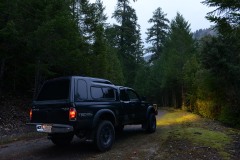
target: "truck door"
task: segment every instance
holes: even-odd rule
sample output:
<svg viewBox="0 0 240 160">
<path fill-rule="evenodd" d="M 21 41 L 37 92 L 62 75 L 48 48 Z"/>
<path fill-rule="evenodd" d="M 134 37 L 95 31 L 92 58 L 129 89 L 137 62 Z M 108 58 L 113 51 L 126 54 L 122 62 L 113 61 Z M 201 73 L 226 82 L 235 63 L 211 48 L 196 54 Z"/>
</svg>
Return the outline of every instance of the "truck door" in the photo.
<svg viewBox="0 0 240 160">
<path fill-rule="evenodd" d="M 144 113 L 145 113 L 147 112 L 143 110 L 145 109 L 144 104 L 142 107 L 141 101 L 138 95 L 134 90 L 130 89 L 128 89 L 127 92 L 128 96 L 130 100 L 129 106 L 130 104 L 132 109 L 132 114 L 131 116 L 134 122 L 139 122 L 143 120 L 144 119 L 143 116 L 144 118 Z"/>
<path fill-rule="evenodd" d="M 125 88 L 120 88 L 120 100 L 123 108 L 122 111 L 123 117 L 122 119 L 124 124 L 127 124 L 132 122 L 133 121 L 132 117 L 133 109 L 131 105 L 130 104 L 130 100 L 128 96 L 127 92 Z"/>
</svg>

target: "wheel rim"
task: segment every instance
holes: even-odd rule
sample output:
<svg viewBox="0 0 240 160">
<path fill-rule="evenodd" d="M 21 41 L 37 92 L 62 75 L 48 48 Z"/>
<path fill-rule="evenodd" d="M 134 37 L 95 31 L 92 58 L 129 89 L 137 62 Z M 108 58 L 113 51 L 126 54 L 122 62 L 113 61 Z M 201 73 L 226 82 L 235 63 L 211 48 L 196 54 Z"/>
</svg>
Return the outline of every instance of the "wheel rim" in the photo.
<svg viewBox="0 0 240 160">
<path fill-rule="evenodd" d="M 102 128 L 100 136 L 100 140 L 103 145 L 106 146 L 110 144 L 111 144 L 112 138 L 112 131 L 110 127 L 108 126 L 106 126 Z"/>
</svg>

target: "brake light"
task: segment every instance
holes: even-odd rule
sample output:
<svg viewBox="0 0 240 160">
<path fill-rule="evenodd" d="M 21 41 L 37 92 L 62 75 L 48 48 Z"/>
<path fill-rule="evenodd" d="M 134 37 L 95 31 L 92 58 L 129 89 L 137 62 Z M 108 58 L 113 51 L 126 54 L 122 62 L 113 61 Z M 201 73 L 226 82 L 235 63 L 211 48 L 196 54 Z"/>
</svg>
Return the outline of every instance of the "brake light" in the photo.
<svg viewBox="0 0 240 160">
<path fill-rule="evenodd" d="M 30 120 L 32 120 L 32 109 L 30 109 L 29 116 L 30 116 Z"/>
<path fill-rule="evenodd" d="M 69 111 L 69 120 L 71 121 L 75 121 L 77 117 L 77 112 L 75 108 L 70 108 Z"/>
</svg>

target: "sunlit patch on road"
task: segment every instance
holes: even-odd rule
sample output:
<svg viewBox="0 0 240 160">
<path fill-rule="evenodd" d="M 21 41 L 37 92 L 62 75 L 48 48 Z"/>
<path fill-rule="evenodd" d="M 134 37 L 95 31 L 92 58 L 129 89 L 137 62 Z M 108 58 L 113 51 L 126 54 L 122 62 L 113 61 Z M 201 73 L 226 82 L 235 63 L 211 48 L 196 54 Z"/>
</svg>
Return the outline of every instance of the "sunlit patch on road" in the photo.
<svg viewBox="0 0 240 160">
<path fill-rule="evenodd" d="M 180 124 L 184 123 L 197 121 L 199 118 L 199 116 L 189 113 L 180 111 L 176 111 L 178 112 L 169 112 L 163 116 L 158 119 L 157 122 L 157 126 L 167 126 L 171 125 Z"/>
</svg>

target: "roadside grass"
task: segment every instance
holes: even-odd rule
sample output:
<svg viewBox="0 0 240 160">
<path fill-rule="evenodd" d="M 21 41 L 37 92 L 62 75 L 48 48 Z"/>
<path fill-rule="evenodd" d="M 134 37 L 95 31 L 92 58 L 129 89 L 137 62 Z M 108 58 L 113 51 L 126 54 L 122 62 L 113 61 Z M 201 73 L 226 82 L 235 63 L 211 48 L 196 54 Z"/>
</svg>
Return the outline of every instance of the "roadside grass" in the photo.
<svg viewBox="0 0 240 160">
<path fill-rule="evenodd" d="M 226 159 L 230 159 L 231 155 L 227 152 L 226 148 L 232 143 L 232 138 L 228 135 L 233 132 L 231 129 L 227 129 L 222 126 L 219 126 L 219 124 L 211 121 L 211 125 L 205 125 L 209 123 L 203 123 L 210 120 L 202 118 L 200 116 L 187 112 L 179 110 L 175 110 L 177 111 L 167 113 L 157 121 L 157 125 L 165 130 L 164 133 L 164 139 L 166 139 L 171 136 L 172 137 L 177 140 L 186 140 L 190 142 L 194 147 L 199 148 L 203 147 L 215 149 L 221 157 L 221 158 Z M 223 129 L 217 130 L 214 128 L 221 128 L 219 127 L 223 127 Z"/>
<path fill-rule="evenodd" d="M 218 151 L 219 155 L 221 155 L 223 159 L 229 159 L 230 157 L 229 153 L 226 152 L 226 147 L 230 144 L 232 140 L 231 139 L 227 134 L 217 131 L 211 131 L 206 129 L 193 127 L 189 127 L 191 128 L 185 128 L 177 130 L 175 133 L 176 134 L 178 139 L 185 138 L 188 140 L 189 140 L 195 145 L 198 147 L 205 146 L 203 147 L 208 147 L 216 149 Z"/>
</svg>

